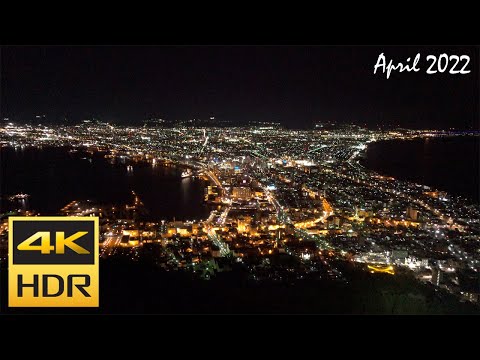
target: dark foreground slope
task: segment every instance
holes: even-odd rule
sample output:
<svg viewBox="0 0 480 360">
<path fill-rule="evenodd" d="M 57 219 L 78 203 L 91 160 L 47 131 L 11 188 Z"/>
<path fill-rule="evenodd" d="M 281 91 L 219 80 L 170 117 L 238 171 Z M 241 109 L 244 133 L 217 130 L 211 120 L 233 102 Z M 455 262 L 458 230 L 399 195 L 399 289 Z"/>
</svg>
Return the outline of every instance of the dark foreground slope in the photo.
<svg viewBox="0 0 480 360">
<path fill-rule="evenodd" d="M 379 274 L 374 275 L 348 266 L 344 267 L 343 272 L 351 280 L 347 283 L 339 283 L 331 281 L 307 280 L 290 283 L 279 283 L 268 281 L 254 281 L 249 279 L 248 274 L 240 270 L 222 273 L 207 281 L 194 278 L 190 273 L 174 271 L 166 272 L 154 266 L 114 261 L 101 263 L 101 286 L 100 297 L 101 307 L 97 309 L 36 309 L 8 308 L 6 303 L 7 295 L 7 272 L 4 266 L 1 270 L 2 313 L 98 313 L 121 314 L 224 313 L 298 313 L 329 314 L 480 314 L 479 309 L 475 305 L 460 302 L 455 298 L 432 287 L 421 284 L 407 274 L 394 276 Z"/>
</svg>

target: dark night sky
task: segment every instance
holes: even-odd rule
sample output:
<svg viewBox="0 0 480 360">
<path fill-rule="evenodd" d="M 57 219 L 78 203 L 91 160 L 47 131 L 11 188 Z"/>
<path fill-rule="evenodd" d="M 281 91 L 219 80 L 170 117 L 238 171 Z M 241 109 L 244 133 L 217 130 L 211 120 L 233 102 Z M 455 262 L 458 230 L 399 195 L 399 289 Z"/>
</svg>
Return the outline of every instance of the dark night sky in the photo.
<svg viewBox="0 0 480 360">
<path fill-rule="evenodd" d="M 235 122 L 252 121 L 278 121 L 290 127 L 304 127 L 316 121 L 353 122 L 371 125 L 385 123 L 414 128 L 479 128 L 479 84 L 478 47 L 401 47 L 379 46 L 354 47 L 286 46 L 201 46 L 179 47 L 146 46 L 86 47 L 82 46 L 18 47 L 7 46 L 1 48 L 1 117 L 9 116 L 15 120 L 30 120 L 36 114 L 47 114 L 49 120 L 68 118 L 74 121 L 94 117 L 119 123 L 139 123 L 146 118 L 153 116 L 172 120 L 176 119 L 205 118 L 214 115 L 219 119 Z M 469 75 L 426 74 L 428 54 L 444 54 L 470 55 Z M 373 74 L 373 68 L 381 51 L 398 63 L 421 52 L 420 73 L 395 73 L 387 80 L 383 74 Z"/>
</svg>

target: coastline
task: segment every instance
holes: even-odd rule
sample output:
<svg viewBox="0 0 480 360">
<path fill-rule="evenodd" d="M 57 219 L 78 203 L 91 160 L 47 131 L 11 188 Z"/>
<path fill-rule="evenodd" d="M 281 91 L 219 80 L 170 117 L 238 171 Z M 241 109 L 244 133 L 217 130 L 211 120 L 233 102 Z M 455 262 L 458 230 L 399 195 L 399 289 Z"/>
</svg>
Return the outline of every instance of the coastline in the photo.
<svg viewBox="0 0 480 360">
<path fill-rule="evenodd" d="M 355 162 L 355 166 L 358 166 L 362 171 L 381 176 L 386 176 L 391 177 L 403 182 L 428 187 L 433 191 L 440 191 L 446 193 L 450 196 L 454 196 L 464 198 L 475 204 L 480 204 L 480 198 L 475 196 L 466 196 L 450 189 L 446 185 L 442 187 L 435 183 L 435 181 L 425 182 L 415 180 L 415 175 L 413 175 L 405 169 L 405 173 L 399 176 L 398 171 L 389 171 L 389 169 L 381 170 L 377 168 L 383 166 L 377 164 L 377 167 L 368 165 L 368 152 L 371 151 L 373 147 L 382 145 L 391 146 L 395 143 L 397 144 L 414 145 L 416 141 L 426 141 L 430 140 L 434 143 L 441 139 L 452 139 L 456 140 L 465 138 L 473 141 L 480 142 L 480 133 L 472 133 L 455 134 L 449 134 L 433 136 L 414 136 L 406 138 L 395 137 L 375 139 L 366 143 L 364 149 L 358 152 L 355 157 L 351 159 L 351 162 Z M 475 170 L 471 169 L 471 176 L 475 176 Z M 477 149 L 478 150 L 476 157 L 480 152 L 480 145 Z M 397 147 L 403 147 L 401 145 Z"/>
<path fill-rule="evenodd" d="M 205 177 L 197 177 L 187 180 L 179 175 L 188 166 L 176 161 L 162 161 L 156 160 L 156 164 L 152 164 L 154 157 L 146 153 L 142 157 L 134 156 L 126 156 L 103 149 L 94 150 L 86 148 L 78 148 L 66 146 L 45 146 L 42 150 L 52 150 L 53 154 L 48 154 L 43 158 L 33 154 L 39 147 L 29 146 L 21 149 L 10 146 L 6 146 L 1 149 L 8 167 L 3 168 L 2 180 L 2 198 L 24 192 L 31 192 L 35 197 L 30 200 L 30 207 L 38 212 L 52 214 L 59 212 L 64 205 L 73 200 L 91 199 L 99 203 L 108 203 L 117 204 L 115 200 L 121 193 L 122 202 L 127 200 L 131 190 L 136 190 L 146 202 L 149 213 L 149 218 L 161 218 L 169 221 L 173 218 L 180 221 L 191 219 L 198 221 L 203 221 L 208 218 L 210 211 L 204 201 L 204 189 L 212 181 Z M 87 190 L 80 189 L 78 197 L 70 195 L 77 192 L 69 187 L 74 180 L 70 180 L 55 192 L 48 185 L 45 191 L 48 196 L 36 190 L 45 187 L 41 185 L 49 181 L 44 178 L 48 176 L 60 177 L 81 175 L 84 170 L 88 170 L 88 175 L 82 176 L 76 182 L 80 183 L 76 188 L 85 186 Z M 63 170 L 62 164 L 69 158 L 75 159 L 74 169 Z M 18 151 L 25 152 L 26 156 L 24 163 L 15 163 Z M 55 204 L 47 207 L 38 206 L 39 203 L 48 203 L 51 196 L 55 196 Z M 192 201 L 192 197 L 198 200 L 198 206 L 185 206 L 181 203 Z M 96 174 L 109 180 L 102 181 L 97 185 Z M 40 170 L 39 174 L 34 176 L 29 173 Z M 167 170 L 153 169 L 158 166 Z M 14 205 L 5 203 L 6 208 Z M 174 209 L 188 209 L 180 212 Z M 16 179 L 5 181 L 12 176 Z M 95 194 L 96 191 L 98 196 L 85 194 Z M 20 166 L 21 174 L 17 171 Z M 154 176 L 150 181 L 149 175 Z M 61 182 L 54 179 L 54 183 Z"/>
</svg>

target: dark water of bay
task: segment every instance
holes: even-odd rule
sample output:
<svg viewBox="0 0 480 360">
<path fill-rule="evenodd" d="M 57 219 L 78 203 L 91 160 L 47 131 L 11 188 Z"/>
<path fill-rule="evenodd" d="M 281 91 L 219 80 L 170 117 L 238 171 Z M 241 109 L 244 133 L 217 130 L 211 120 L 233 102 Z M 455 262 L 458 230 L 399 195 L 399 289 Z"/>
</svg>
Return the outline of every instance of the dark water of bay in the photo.
<svg viewBox="0 0 480 360">
<path fill-rule="evenodd" d="M 205 180 L 190 178 L 181 179 L 181 169 L 173 167 L 155 166 L 145 163 L 135 163 L 131 172 L 126 169 L 128 164 L 117 161 L 113 164 L 101 154 L 91 155 L 79 152 L 71 153 L 66 148 L 27 148 L 23 150 L 10 148 L 1 148 L 0 159 L 1 192 L 3 196 L 21 193 L 31 194 L 28 200 L 28 207 L 45 215 L 54 214 L 72 200 L 91 200 L 101 203 L 125 204 L 132 202 L 132 190 L 136 192 L 145 205 L 149 213 L 148 217 L 154 220 L 166 219 L 189 220 L 207 218 L 209 210 L 203 202 Z"/>
<path fill-rule="evenodd" d="M 431 138 L 408 140 L 399 140 L 383 141 L 370 144 L 367 150 L 365 159 L 360 162 L 367 168 L 384 175 L 389 175 L 396 178 L 430 186 L 437 189 L 465 197 L 475 203 L 480 203 L 480 136 L 458 136 L 456 137 Z"/>
</svg>

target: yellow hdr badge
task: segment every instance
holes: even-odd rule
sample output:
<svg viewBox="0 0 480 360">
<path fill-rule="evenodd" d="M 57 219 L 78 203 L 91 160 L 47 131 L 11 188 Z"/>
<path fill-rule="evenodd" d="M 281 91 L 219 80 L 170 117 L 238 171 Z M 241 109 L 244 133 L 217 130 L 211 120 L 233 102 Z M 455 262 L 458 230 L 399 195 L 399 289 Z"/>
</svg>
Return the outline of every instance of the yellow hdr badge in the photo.
<svg viewBox="0 0 480 360">
<path fill-rule="evenodd" d="M 98 217 L 58 217 L 9 217 L 9 307 L 99 307 L 99 258 L 98 254 L 99 244 L 99 222 Z"/>
</svg>

